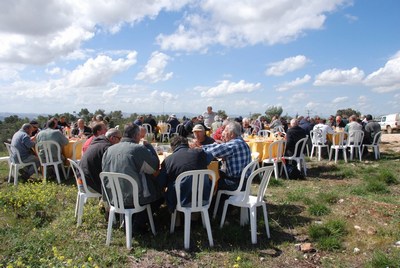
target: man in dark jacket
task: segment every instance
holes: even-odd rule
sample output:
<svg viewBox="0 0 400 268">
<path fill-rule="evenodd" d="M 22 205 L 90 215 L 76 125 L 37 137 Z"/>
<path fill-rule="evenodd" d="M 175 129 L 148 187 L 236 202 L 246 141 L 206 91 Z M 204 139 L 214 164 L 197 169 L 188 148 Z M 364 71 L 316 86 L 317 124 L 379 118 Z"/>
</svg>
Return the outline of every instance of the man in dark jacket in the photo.
<svg viewBox="0 0 400 268">
<path fill-rule="evenodd" d="M 306 133 L 303 128 L 300 127 L 297 119 L 292 119 L 290 122 L 291 127 L 287 130 L 286 135 L 286 146 L 285 155 L 288 156 L 293 156 L 295 148 L 296 143 L 301 139 L 306 137 Z"/>
<path fill-rule="evenodd" d="M 160 176 L 166 176 L 167 185 L 166 200 L 168 207 L 171 212 L 174 211 L 177 202 L 175 188 L 175 181 L 178 176 L 185 171 L 207 169 L 208 163 L 206 153 L 200 149 L 193 149 L 189 148 L 187 137 L 177 136 L 171 140 L 171 148 L 173 149 L 173 153 L 162 162 Z M 185 178 L 182 183 L 181 192 L 181 198 L 183 203 L 189 203 L 191 195 L 191 180 Z M 204 183 L 204 194 L 209 193 L 211 188 L 211 180 L 207 179 Z M 204 201 L 210 196 L 203 196 Z"/>
<path fill-rule="evenodd" d="M 117 129 L 112 128 L 107 131 L 105 135 L 98 136 L 93 139 L 91 144 L 88 148 L 83 155 L 81 160 L 79 164 L 83 171 L 85 176 L 86 181 L 88 186 L 98 193 L 102 193 L 101 186 L 101 181 L 99 175 L 102 171 L 102 158 L 105 152 L 110 146 L 119 142 L 121 138 L 121 132 Z"/>
</svg>

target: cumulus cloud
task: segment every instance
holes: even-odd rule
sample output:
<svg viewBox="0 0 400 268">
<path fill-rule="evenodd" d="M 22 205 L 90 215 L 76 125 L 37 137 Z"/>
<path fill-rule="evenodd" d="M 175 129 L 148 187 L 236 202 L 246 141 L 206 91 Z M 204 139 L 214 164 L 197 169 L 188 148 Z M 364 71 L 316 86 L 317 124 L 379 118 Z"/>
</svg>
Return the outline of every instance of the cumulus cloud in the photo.
<svg viewBox="0 0 400 268">
<path fill-rule="evenodd" d="M 0 61 L 11 63 L 36 64 L 46 64 L 60 57 L 68 55 L 79 49 L 82 43 L 92 38 L 97 34 L 104 32 L 116 33 L 125 25 L 133 25 L 147 17 L 154 18 L 163 10 L 169 11 L 176 10 L 187 4 L 189 0 L 138 1 L 121 0 L 112 2 L 106 0 L 92 1 L 63 1 L 59 0 L 53 1 L 40 0 L 34 1 L 10 1 L 2 1 L 2 7 L 0 11 L 0 53 Z"/>
<path fill-rule="evenodd" d="M 108 90 L 105 90 L 102 95 L 104 99 L 108 99 L 113 97 L 118 94 L 120 86 L 118 85 L 116 86 L 115 86 Z"/>
<path fill-rule="evenodd" d="M 214 87 L 210 88 L 205 91 L 201 92 L 201 96 L 204 97 L 218 97 L 223 96 L 240 93 L 249 93 L 261 88 L 261 83 L 247 83 L 243 80 L 238 81 L 240 82 L 235 83 L 228 80 L 224 80 L 220 82 L 220 84 Z"/>
<path fill-rule="evenodd" d="M 400 51 L 398 51 L 393 57 L 388 60 L 384 67 L 381 68 L 367 76 L 364 81 L 365 85 L 372 87 L 373 91 L 381 93 L 390 92 L 400 90 Z"/>
<path fill-rule="evenodd" d="M 173 76 L 173 72 L 166 73 L 164 72 L 168 62 L 171 58 L 167 55 L 163 53 L 156 51 L 154 52 L 153 52 L 150 58 L 143 71 L 138 73 L 136 77 L 136 80 L 143 80 L 147 81 L 151 83 L 156 83 L 156 82 L 169 80 Z"/>
<path fill-rule="evenodd" d="M 115 74 L 122 72 L 128 69 L 128 68 L 136 63 L 137 51 L 133 51 L 127 54 L 126 59 L 120 58 L 114 61 L 111 57 L 104 55 L 100 55 L 95 58 L 91 58 L 82 65 L 78 66 L 75 70 L 70 73 L 66 79 L 66 82 L 72 87 L 88 87 L 99 86 L 107 84 Z"/>
<path fill-rule="evenodd" d="M 290 57 L 278 62 L 272 63 L 271 63 L 269 68 L 266 70 L 265 74 L 269 76 L 281 76 L 289 72 L 291 72 L 300 69 L 305 66 L 305 65 L 308 61 L 308 59 L 303 55 L 298 55 L 294 57 Z"/>
<path fill-rule="evenodd" d="M 334 85 L 347 85 L 358 84 L 362 83 L 363 79 L 365 75 L 364 72 L 356 67 L 353 68 L 349 70 L 331 69 L 324 71 L 316 76 L 314 83 L 315 86 Z"/>
<path fill-rule="evenodd" d="M 334 99 L 333 98 L 332 103 L 342 103 L 348 100 L 348 97 L 338 97 Z"/>
<path fill-rule="evenodd" d="M 176 31 L 169 35 L 161 34 L 156 38 L 162 49 L 181 50 L 186 51 L 203 50 L 212 45 L 218 44 L 225 46 L 239 47 L 247 45 L 285 43 L 293 40 L 303 35 L 309 30 L 317 30 L 323 28 L 327 13 L 335 11 L 348 1 L 346 0 L 333 0 L 322 3 L 317 0 L 300 0 L 295 2 L 291 1 L 272 0 L 268 1 L 260 0 L 251 1 L 239 0 L 235 1 L 225 0 L 214 1 L 210 0 L 200 1 L 198 7 L 201 12 L 196 9 L 197 14 L 188 12 L 185 18 L 179 25 Z"/>
<path fill-rule="evenodd" d="M 277 91 L 281 92 L 286 91 L 297 86 L 303 85 L 304 84 L 310 81 L 311 77 L 310 75 L 306 75 L 302 78 L 299 77 L 292 81 L 288 82 L 286 82 L 276 87 L 276 91 Z"/>
<path fill-rule="evenodd" d="M 23 70 L 24 70 L 24 66 L 19 64 L 0 64 L 0 82 L 1 80 L 6 81 L 10 81 L 14 80 L 19 79 L 19 72 Z"/>
</svg>

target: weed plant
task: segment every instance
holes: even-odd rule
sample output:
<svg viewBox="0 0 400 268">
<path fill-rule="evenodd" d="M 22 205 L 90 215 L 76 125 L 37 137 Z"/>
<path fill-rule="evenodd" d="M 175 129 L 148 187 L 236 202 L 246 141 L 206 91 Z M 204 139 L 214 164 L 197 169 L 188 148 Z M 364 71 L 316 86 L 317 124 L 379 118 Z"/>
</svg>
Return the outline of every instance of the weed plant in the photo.
<svg viewBox="0 0 400 268">
<path fill-rule="evenodd" d="M 344 237 L 347 233 L 345 226 L 347 224 L 342 220 L 331 220 L 324 224 L 313 224 L 309 226 L 309 235 L 311 239 L 317 242 L 318 247 L 322 250 L 332 251 L 342 249 L 342 242 Z"/>
</svg>

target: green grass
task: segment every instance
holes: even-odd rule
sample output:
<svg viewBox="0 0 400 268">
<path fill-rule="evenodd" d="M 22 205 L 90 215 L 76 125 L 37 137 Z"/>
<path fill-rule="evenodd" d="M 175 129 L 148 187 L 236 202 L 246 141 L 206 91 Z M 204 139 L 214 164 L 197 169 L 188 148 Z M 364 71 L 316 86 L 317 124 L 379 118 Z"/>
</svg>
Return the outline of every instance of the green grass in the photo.
<svg viewBox="0 0 400 268">
<path fill-rule="evenodd" d="M 0 267 L 136 267 L 177 267 L 309 267 L 311 258 L 316 261 L 313 265 L 321 267 L 395 267 L 399 262 L 399 250 L 392 245 L 399 240 L 400 215 L 398 211 L 400 190 L 399 178 L 400 168 L 398 164 L 399 154 L 385 155 L 379 161 L 345 163 L 341 161 L 336 165 L 323 161 L 310 161 L 309 176 L 304 180 L 271 180 L 266 196 L 271 237 L 267 238 L 261 209 L 258 210 L 257 234 L 258 244 L 252 246 L 249 225 L 239 226 L 239 213 L 228 210 L 227 224 L 219 229 L 219 218 L 211 223 L 215 247 L 210 249 L 206 232 L 201 225 L 192 225 L 191 236 L 191 250 L 183 251 L 183 230 L 176 230 L 174 234 L 169 234 L 170 214 L 164 207 L 154 215 L 158 236 L 147 234 L 133 237 L 133 249 L 126 250 L 124 230 L 113 229 L 111 245 L 105 246 L 107 222 L 100 212 L 97 202 L 90 199 L 85 206 L 82 226 L 77 229 L 74 215 L 76 188 L 70 180 L 67 185 L 20 183 L 17 189 L 7 183 L 8 167 L 4 162 L 0 164 Z M 312 242 L 317 251 L 306 255 L 310 258 L 303 258 L 304 254 L 294 249 L 299 239 Z M 370 226 L 377 230 L 377 234 L 371 235 L 354 231 L 353 225 L 359 225 L 365 230 Z M 353 247 L 359 247 L 364 254 L 353 254 Z"/>
</svg>

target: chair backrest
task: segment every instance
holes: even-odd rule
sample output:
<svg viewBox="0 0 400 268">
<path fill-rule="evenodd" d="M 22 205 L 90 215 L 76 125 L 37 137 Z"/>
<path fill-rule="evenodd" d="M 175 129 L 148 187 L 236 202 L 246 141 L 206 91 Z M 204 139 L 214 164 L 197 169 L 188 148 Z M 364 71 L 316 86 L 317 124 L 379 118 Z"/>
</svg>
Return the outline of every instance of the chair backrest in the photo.
<svg viewBox="0 0 400 268">
<path fill-rule="evenodd" d="M 126 174 L 111 172 L 101 172 L 100 177 L 103 189 L 103 192 L 106 196 L 108 203 L 115 208 L 115 212 L 120 213 L 124 213 L 125 207 L 124 203 L 124 199 L 123 188 L 127 185 L 125 184 L 130 184 L 132 188 L 133 204 L 134 208 L 140 208 L 139 200 L 138 187 L 137 182 L 130 176 Z"/>
<path fill-rule="evenodd" d="M 283 126 L 278 126 L 277 129 L 279 132 L 283 132 L 284 134 L 285 131 Z"/>
<path fill-rule="evenodd" d="M 153 133 L 152 130 L 152 126 L 151 125 L 147 123 L 143 123 L 142 126 L 146 128 L 147 134 L 152 133 Z"/>
<path fill-rule="evenodd" d="M 180 132 L 181 134 L 181 128 L 184 128 L 184 124 L 183 123 L 179 123 L 181 124 L 178 124 L 176 128 L 176 132 L 175 132 L 178 136 Z"/>
<path fill-rule="evenodd" d="M 295 145 L 295 149 L 293 155 L 293 156 L 298 157 L 303 155 L 304 154 L 304 150 L 308 140 L 308 135 L 306 135 L 306 137 L 299 140 Z"/>
<path fill-rule="evenodd" d="M 256 158 L 259 162 L 259 157 L 260 153 L 258 152 L 252 152 L 251 154 L 251 158 L 252 160 L 256 160 Z"/>
<path fill-rule="evenodd" d="M 69 162 L 75 178 L 77 187 L 79 192 L 82 192 L 82 187 L 80 186 L 83 186 L 83 189 L 85 193 L 90 193 L 90 192 L 87 186 L 86 179 L 84 175 L 84 173 L 80 166 L 72 159 L 68 158 L 68 160 Z"/>
<path fill-rule="evenodd" d="M 166 128 L 164 129 L 165 131 L 163 132 L 169 134 L 171 131 L 171 124 L 169 123 L 164 123 L 166 124 Z"/>
<path fill-rule="evenodd" d="M 54 162 L 58 162 L 62 161 L 61 154 L 61 149 L 60 145 L 56 142 L 51 140 L 46 140 L 48 141 L 43 141 L 39 142 L 35 145 L 35 149 L 39 156 L 40 163 L 43 164 L 41 165 L 46 164 Z"/>
<path fill-rule="evenodd" d="M 214 171 L 206 169 L 202 170 L 197 170 L 187 171 L 180 174 L 177 178 L 175 182 L 175 186 L 177 201 L 176 209 L 181 212 L 185 207 L 187 210 L 188 206 L 182 206 L 181 193 L 181 184 L 182 180 L 186 178 L 189 179 L 190 177 L 192 183 L 191 192 L 191 197 L 190 208 L 192 212 L 200 211 L 204 209 L 204 208 L 208 209 L 211 203 L 212 195 L 214 191 L 215 184 L 216 180 L 216 176 Z M 211 184 L 212 182 L 211 188 L 209 193 L 203 193 L 205 180 L 211 179 Z M 208 194 L 208 200 L 203 200 L 203 194 Z"/>
<path fill-rule="evenodd" d="M 335 146 L 344 146 L 345 144 L 345 137 L 346 133 L 344 132 L 337 132 L 333 134 L 332 139 L 332 145 Z"/>
<path fill-rule="evenodd" d="M 324 137 L 323 131 L 321 129 L 317 128 L 315 129 L 310 131 L 311 141 L 313 145 L 322 145 L 326 143 L 326 137 Z"/>
<path fill-rule="evenodd" d="M 242 169 L 241 176 L 238 187 L 234 192 L 234 193 L 241 192 L 244 184 L 246 180 L 255 169 L 256 168 L 259 161 L 258 157 L 254 159 L 247 165 L 246 166 L 243 170 Z"/>
<path fill-rule="evenodd" d="M 271 177 L 272 172 L 274 171 L 274 167 L 272 166 L 265 166 L 258 169 L 251 173 L 251 174 L 247 180 L 245 189 L 242 198 L 241 202 L 243 203 L 247 203 L 249 199 L 249 197 L 251 193 L 251 186 L 254 178 L 258 176 L 261 177 L 261 181 L 258 188 L 256 197 L 257 203 L 258 203 L 262 201 L 264 197 L 267 188 Z"/>
<path fill-rule="evenodd" d="M 13 146 L 9 143 L 4 142 L 5 145 L 7 149 L 9 156 L 9 161 L 14 164 L 23 163 L 21 158 L 20 155 L 19 150 L 14 146 Z"/>
<path fill-rule="evenodd" d="M 265 137 L 269 137 L 273 135 L 273 132 L 269 130 L 259 130 L 257 134 L 259 136 Z"/>
<path fill-rule="evenodd" d="M 379 132 L 375 134 L 372 145 L 378 145 L 380 143 L 381 139 L 381 131 L 379 131 Z"/>
<path fill-rule="evenodd" d="M 269 155 L 269 159 L 275 158 L 279 160 L 280 159 L 282 158 L 284 154 L 286 141 L 284 140 L 277 140 L 270 144 L 268 149 Z M 274 157 L 273 153 L 276 152 L 276 154 Z"/>
<path fill-rule="evenodd" d="M 361 130 L 355 130 L 350 132 L 349 132 L 348 136 L 348 140 L 351 145 L 357 146 L 361 146 L 363 140 L 364 134 L 365 133 Z"/>
</svg>

